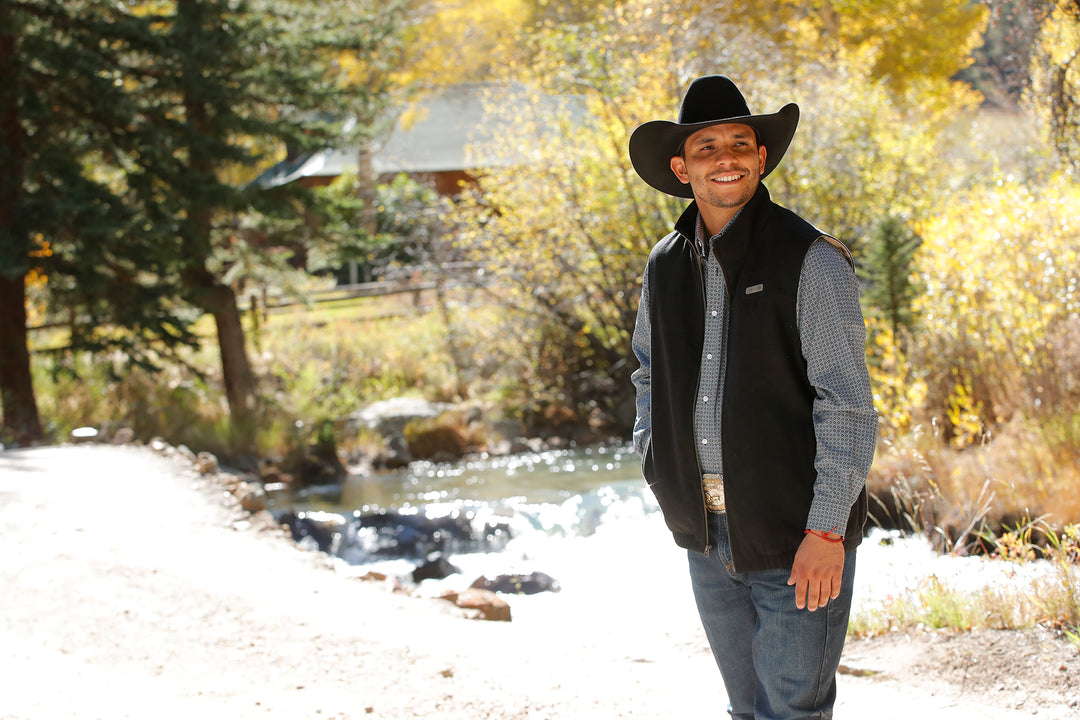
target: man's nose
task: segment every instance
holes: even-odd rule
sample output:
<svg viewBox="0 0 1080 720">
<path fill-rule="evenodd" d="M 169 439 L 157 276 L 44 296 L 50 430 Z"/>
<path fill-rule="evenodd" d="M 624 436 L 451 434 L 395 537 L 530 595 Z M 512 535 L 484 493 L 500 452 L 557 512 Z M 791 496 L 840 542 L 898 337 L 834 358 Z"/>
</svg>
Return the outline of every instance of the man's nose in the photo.
<svg viewBox="0 0 1080 720">
<path fill-rule="evenodd" d="M 723 165 L 731 164 L 736 160 L 737 156 L 733 149 L 730 147 L 721 147 L 715 154 L 714 159 L 717 164 L 725 164 Z"/>
</svg>

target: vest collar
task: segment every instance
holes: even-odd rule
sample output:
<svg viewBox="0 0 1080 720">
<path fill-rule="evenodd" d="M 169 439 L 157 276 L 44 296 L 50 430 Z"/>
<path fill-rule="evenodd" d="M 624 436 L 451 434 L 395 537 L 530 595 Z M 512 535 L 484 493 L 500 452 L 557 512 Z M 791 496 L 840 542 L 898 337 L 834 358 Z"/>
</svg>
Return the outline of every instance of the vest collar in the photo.
<svg viewBox="0 0 1080 720">
<path fill-rule="evenodd" d="M 751 223 L 761 206 L 770 202 L 769 192 L 763 183 L 759 183 L 758 187 L 755 193 L 742 209 L 728 229 L 728 233 L 738 225 Z M 674 229 L 692 243 L 695 239 L 699 212 L 696 200 L 687 206 L 674 225 Z"/>
</svg>

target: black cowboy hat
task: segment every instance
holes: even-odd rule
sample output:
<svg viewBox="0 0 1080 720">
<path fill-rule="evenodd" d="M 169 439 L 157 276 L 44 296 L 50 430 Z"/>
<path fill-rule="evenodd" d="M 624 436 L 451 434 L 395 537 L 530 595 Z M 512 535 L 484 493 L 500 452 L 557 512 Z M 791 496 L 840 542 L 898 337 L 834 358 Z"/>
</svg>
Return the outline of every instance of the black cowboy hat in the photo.
<svg viewBox="0 0 1080 720">
<path fill-rule="evenodd" d="M 642 124 L 632 133 L 629 143 L 629 153 L 634 168 L 646 183 L 663 192 L 677 197 L 692 198 L 693 193 L 690 185 L 682 183 L 671 170 L 670 159 L 678 154 L 684 141 L 697 131 L 712 125 L 736 123 L 750 126 L 756 131 L 759 144 L 766 147 L 767 155 L 762 177 L 767 176 L 778 164 L 786 151 L 795 132 L 799 118 L 799 107 L 791 102 L 772 115 L 751 115 L 742 94 L 731 80 L 725 76 L 713 75 L 698 78 L 691 83 L 682 102 L 677 123 L 653 121 Z"/>
</svg>

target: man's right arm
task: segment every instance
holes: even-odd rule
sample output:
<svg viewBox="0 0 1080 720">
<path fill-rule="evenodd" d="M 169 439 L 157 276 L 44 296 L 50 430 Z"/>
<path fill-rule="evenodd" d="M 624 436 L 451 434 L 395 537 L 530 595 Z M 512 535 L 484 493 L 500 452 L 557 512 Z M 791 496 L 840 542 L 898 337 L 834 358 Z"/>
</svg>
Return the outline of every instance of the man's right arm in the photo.
<svg viewBox="0 0 1080 720">
<path fill-rule="evenodd" d="M 649 298 L 648 275 L 647 269 L 643 277 L 635 328 L 632 338 L 632 348 L 640 366 L 632 373 L 631 379 L 636 389 L 636 416 L 633 434 L 634 449 L 643 457 L 651 435 L 651 330 L 649 310 Z"/>
</svg>

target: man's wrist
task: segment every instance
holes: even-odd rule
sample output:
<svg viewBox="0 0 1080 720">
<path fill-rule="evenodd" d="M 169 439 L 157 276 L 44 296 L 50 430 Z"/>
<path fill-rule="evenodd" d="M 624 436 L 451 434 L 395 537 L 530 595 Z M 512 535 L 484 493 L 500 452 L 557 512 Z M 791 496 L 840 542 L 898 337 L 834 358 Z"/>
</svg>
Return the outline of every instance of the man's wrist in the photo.
<svg viewBox="0 0 1080 720">
<path fill-rule="evenodd" d="M 824 531 L 809 528 L 804 531 L 804 535 L 812 535 L 828 542 L 836 543 L 840 543 L 844 540 L 843 536 L 835 532 L 834 530 Z"/>
</svg>

